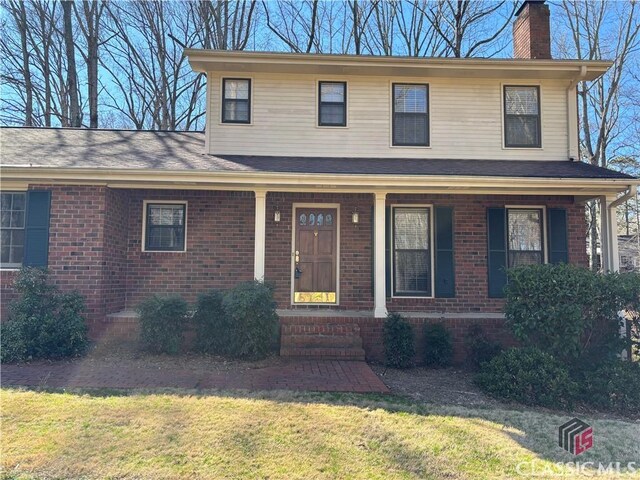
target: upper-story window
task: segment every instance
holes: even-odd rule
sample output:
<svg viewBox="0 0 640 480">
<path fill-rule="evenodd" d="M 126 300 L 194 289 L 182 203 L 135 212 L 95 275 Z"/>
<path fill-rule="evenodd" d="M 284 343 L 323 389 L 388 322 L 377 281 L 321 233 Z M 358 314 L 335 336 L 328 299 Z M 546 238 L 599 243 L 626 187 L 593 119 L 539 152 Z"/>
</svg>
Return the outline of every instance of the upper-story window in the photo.
<svg viewBox="0 0 640 480">
<path fill-rule="evenodd" d="M 504 86 L 504 113 L 505 135 L 505 147 L 526 148 L 541 148 L 541 140 L 540 101 L 540 91 L 538 86 Z"/>
<path fill-rule="evenodd" d="M 393 146 L 429 146 L 429 127 L 428 104 L 428 85 L 419 84 L 393 84 Z"/>
<path fill-rule="evenodd" d="M 319 126 L 346 126 L 347 122 L 346 115 L 346 98 L 347 90 L 345 82 L 319 82 L 319 111 L 318 122 Z"/>
<path fill-rule="evenodd" d="M 223 79 L 222 94 L 222 123 L 240 123 L 249 124 L 251 120 L 250 116 L 251 108 L 251 79 L 231 79 L 227 78 Z"/>
<path fill-rule="evenodd" d="M 7 268 L 19 267 L 23 264 L 24 250 L 25 226 L 25 216 L 26 196 L 25 192 L 15 193 L 2 192 L 1 197 L 1 212 L 0 234 L 1 234 L 0 245 L 1 252 L 0 257 L 0 266 Z"/>
</svg>

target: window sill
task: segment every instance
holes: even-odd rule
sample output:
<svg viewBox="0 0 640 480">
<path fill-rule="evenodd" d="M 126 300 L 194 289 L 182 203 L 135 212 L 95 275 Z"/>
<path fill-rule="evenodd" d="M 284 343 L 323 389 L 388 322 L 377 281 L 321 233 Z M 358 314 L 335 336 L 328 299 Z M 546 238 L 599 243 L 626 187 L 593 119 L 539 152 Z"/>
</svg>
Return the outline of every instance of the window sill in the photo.
<svg viewBox="0 0 640 480">
<path fill-rule="evenodd" d="M 225 122 L 219 121 L 217 126 L 221 126 L 225 127 L 230 126 L 235 127 L 242 126 L 246 127 L 249 126 L 253 126 L 254 124 L 253 122 L 249 123 L 235 122 Z"/>
</svg>

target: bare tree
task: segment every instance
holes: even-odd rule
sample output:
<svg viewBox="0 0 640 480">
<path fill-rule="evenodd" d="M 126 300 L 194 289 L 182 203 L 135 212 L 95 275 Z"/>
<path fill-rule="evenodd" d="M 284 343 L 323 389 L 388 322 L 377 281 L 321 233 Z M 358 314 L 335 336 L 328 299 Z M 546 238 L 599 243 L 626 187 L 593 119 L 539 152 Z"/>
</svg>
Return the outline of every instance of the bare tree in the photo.
<svg viewBox="0 0 640 480">
<path fill-rule="evenodd" d="M 105 2 L 96 0 L 83 0 L 81 12 L 77 6 L 77 2 L 74 2 L 73 6 L 78 25 L 83 34 L 86 45 L 86 51 L 82 53 L 87 70 L 87 83 L 89 110 L 89 124 L 90 128 L 98 128 L 98 90 L 99 86 L 98 75 L 99 58 L 98 51 L 100 43 L 99 36 L 102 15 L 105 7 Z"/>
<path fill-rule="evenodd" d="M 318 37 L 318 12 L 319 0 L 287 1 L 280 0 L 271 2 L 262 1 L 266 17 L 266 23 L 269 30 L 274 34 L 293 52 L 302 53 L 318 52 L 322 51 Z"/>
<path fill-rule="evenodd" d="M 614 63 L 607 73 L 594 82 L 580 82 L 578 89 L 578 102 L 580 122 L 580 156 L 583 161 L 603 167 L 609 166 L 609 158 L 616 153 L 617 146 L 622 143 L 626 127 L 621 121 L 621 88 L 628 70 L 629 59 L 638 49 L 640 38 L 636 2 L 614 3 L 591 0 L 582 2 L 564 0 L 561 9 L 570 39 L 561 43 L 560 55 L 587 60 L 614 59 Z M 600 205 L 596 202 L 590 202 L 587 206 L 587 217 L 591 262 L 592 268 L 597 269 L 598 222 Z"/>
<path fill-rule="evenodd" d="M 12 18 L 19 37 L 20 56 L 21 64 L 17 67 L 22 80 L 15 77 L 11 78 L 5 75 L 5 81 L 21 83 L 24 88 L 24 126 L 31 126 L 34 124 L 33 115 L 33 83 L 32 85 L 30 66 L 31 61 L 30 49 L 27 43 L 28 31 L 28 27 L 26 7 L 24 2 L 17 0 L 10 0 L 8 3 L 8 10 Z M 3 48 L 3 54 L 9 54 L 8 48 Z M 2 43 L 6 47 L 6 43 Z"/>
<path fill-rule="evenodd" d="M 517 6 L 515 2 L 502 1 L 498 2 L 482 2 L 467 0 L 440 0 L 434 5 L 428 4 L 429 13 L 427 17 L 431 25 L 446 46 L 441 56 L 462 57 L 471 57 L 483 53 L 487 46 L 491 46 L 491 56 L 496 55 L 505 46 L 506 42 L 499 48 L 495 42 L 501 37 L 512 23 Z"/>
<path fill-rule="evenodd" d="M 73 127 L 80 127 L 82 124 L 82 118 L 78 88 L 78 78 L 75 57 L 75 47 L 73 23 L 72 17 L 73 1 L 69 0 L 61 0 L 63 12 L 63 34 L 65 47 L 67 66 L 67 88 L 69 99 L 69 111 L 68 126 Z"/>
</svg>

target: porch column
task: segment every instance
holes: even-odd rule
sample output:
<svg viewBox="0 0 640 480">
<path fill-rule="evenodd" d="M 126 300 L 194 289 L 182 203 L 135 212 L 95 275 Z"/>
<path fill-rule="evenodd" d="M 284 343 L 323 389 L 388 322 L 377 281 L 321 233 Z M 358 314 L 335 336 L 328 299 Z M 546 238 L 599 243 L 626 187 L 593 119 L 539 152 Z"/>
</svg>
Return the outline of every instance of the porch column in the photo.
<svg viewBox="0 0 640 480">
<path fill-rule="evenodd" d="M 604 272 L 619 272 L 618 236 L 617 238 L 617 218 L 615 202 L 616 198 L 603 197 L 600 197 L 601 217 L 601 259 Z"/>
<path fill-rule="evenodd" d="M 255 223 L 254 246 L 254 278 L 259 281 L 264 281 L 265 265 L 265 253 L 266 231 L 266 190 L 255 190 Z"/>
<path fill-rule="evenodd" d="M 385 244 L 385 227 L 386 223 L 385 218 L 386 196 L 386 192 L 375 192 L 374 209 L 374 270 L 374 316 L 377 318 L 383 318 L 387 316 L 386 299 Z"/>
</svg>

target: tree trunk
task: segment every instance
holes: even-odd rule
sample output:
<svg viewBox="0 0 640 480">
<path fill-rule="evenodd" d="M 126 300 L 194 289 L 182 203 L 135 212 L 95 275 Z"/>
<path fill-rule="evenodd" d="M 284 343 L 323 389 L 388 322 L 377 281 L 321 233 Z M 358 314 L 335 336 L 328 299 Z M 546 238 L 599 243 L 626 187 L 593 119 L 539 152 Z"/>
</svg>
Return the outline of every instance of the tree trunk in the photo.
<svg viewBox="0 0 640 480">
<path fill-rule="evenodd" d="M 67 63 L 67 91 L 69 99 L 69 127 L 81 127 L 81 117 L 79 101 L 78 88 L 77 71 L 75 59 L 75 47 L 73 35 L 72 10 L 73 6 L 73 2 L 69 0 L 65 0 L 61 2 L 63 10 L 63 30 Z"/>
</svg>

